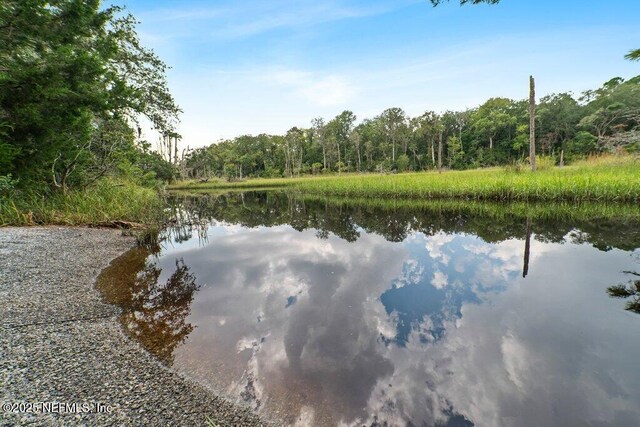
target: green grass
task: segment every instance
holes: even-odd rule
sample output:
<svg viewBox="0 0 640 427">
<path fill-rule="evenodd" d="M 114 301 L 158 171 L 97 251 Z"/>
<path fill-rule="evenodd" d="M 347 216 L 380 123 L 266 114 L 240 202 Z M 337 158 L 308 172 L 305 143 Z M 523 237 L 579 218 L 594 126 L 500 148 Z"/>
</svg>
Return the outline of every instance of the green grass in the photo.
<svg viewBox="0 0 640 427">
<path fill-rule="evenodd" d="M 494 201 L 463 200 L 457 199 L 449 200 L 441 199 L 427 200 L 401 198 L 391 199 L 353 198 L 346 199 L 334 196 L 305 195 L 301 195 L 305 201 L 323 202 L 338 210 L 341 206 L 352 207 L 364 207 L 378 209 L 385 211 L 412 210 L 444 214 L 450 216 L 463 215 L 492 218 L 498 220 L 506 218 L 534 218 L 538 220 L 580 221 L 611 220 L 640 221 L 640 205 L 626 203 L 608 203 L 587 201 L 578 203 L 561 201 L 553 204 L 541 202 L 529 202 L 517 201 L 506 203 Z"/>
<path fill-rule="evenodd" d="M 610 156 L 590 159 L 562 168 L 552 167 L 533 173 L 529 171 L 519 171 L 512 168 L 493 168 L 464 171 L 426 172 L 387 175 L 373 174 L 347 174 L 335 176 L 269 179 L 256 179 L 239 182 L 216 181 L 205 183 L 184 182 L 171 186 L 171 190 L 238 189 L 290 188 L 309 194 L 315 194 L 354 197 L 381 198 L 395 197 L 414 198 L 514 201 L 640 201 L 640 159 L 630 156 Z"/>
<path fill-rule="evenodd" d="M 15 194 L 11 196 L 0 198 L 0 226 L 44 225 L 48 224 L 69 225 L 107 225 L 115 221 L 133 222 L 146 225 L 157 224 L 163 216 L 164 202 L 157 191 L 149 188 L 145 188 L 131 183 L 105 179 L 95 186 L 83 191 L 73 191 L 45 196 L 34 194 Z"/>
</svg>

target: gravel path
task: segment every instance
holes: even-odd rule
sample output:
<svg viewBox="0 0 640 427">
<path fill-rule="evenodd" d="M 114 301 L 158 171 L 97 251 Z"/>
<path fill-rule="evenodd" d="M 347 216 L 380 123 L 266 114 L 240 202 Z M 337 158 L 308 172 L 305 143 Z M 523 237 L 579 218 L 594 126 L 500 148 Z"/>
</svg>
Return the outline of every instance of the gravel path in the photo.
<svg viewBox="0 0 640 427">
<path fill-rule="evenodd" d="M 133 238 L 125 238 L 116 230 L 60 227 L 39 227 L 35 228 L 0 228 L 0 404 L 47 402 L 102 404 L 112 406 L 112 412 L 99 414 L 53 413 L 46 414 L 10 413 L 0 407 L 0 426 L 27 425 L 76 425 L 195 426 L 206 425 L 205 413 L 219 425 L 264 425 L 255 415 L 216 396 L 206 389 L 170 371 L 132 340 L 126 337 L 117 318 L 119 311 L 117 307 L 103 303 L 94 286 L 95 277 L 113 259 L 132 246 Z"/>
</svg>

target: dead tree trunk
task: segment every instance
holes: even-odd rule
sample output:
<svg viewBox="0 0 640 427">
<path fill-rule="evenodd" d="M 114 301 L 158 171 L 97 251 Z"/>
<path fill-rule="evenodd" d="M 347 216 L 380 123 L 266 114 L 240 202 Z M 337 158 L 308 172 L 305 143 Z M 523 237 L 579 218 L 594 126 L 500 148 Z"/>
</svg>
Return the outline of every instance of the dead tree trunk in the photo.
<svg viewBox="0 0 640 427">
<path fill-rule="evenodd" d="M 177 165 L 178 163 L 178 140 L 177 136 L 174 136 L 174 165 Z"/>
<path fill-rule="evenodd" d="M 432 165 L 434 166 L 436 165 L 435 152 L 435 138 L 432 138 L 431 141 L 431 151 Z"/>
<path fill-rule="evenodd" d="M 530 135 L 530 155 L 529 153 L 530 160 L 531 170 L 536 172 L 535 145 L 535 112 L 536 108 L 535 93 L 535 82 L 533 76 L 530 76 L 530 94 L 529 101 Z"/>
<path fill-rule="evenodd" d="M 326 171 L 327 167 L 327 160 L 325 148 L 324 142 L 322 146 L 323 158 L 323 171 L 327 172 Z"/>
<path fill-rule="evenodd" d="M 441 172 L 442 168 L 442 161 L 443 141 L 443 131 L 441 130 L 439 134 L 438 149 L 438 171 Z"/>
</svg>

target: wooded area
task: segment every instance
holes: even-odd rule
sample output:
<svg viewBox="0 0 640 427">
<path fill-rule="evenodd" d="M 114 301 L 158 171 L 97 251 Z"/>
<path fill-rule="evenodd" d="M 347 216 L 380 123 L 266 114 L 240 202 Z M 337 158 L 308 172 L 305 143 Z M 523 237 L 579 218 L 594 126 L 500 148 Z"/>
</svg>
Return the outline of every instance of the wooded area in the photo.
<svg viewBox="0 0 640 427">
<path fill-rule="evenodd" d="M 640 75 L 626 81 L 616 76 L 597 89 L 585 91 L 577 97 L 569 92 L 544 96 L 533 109 L 535 120 L 530 123 L 530 99 L 516 100 L 496 97 L 473 109 L 440 113 L 429 110 L 416 117 L 411 117 L 401 108 L 389 108 L 373 118 L 366 118 L 358 124 L 352 111 L 345 111 L 328 121 L 320 117 L 312 120 L 308 128 L 293 127 L 284 135 L 247 135 L 224 141 L 190 152 L 181 166 L 181 174 L 186 178 L 221 176 L 229 178 L 297 176 L 301 174 L 335 173 L 361 171 L 366 172 L 416 171 L 440 168 L 465 169 L 510 164 L 527 166 L 534 147 L 530 145 L 530 137 L 535 138 L 535 152 L 560 163 L 560 158 L 569 161 L 592 154 L 616 152 L 637 152 L 640 148 Z"/>
<path fill-rule="evenodd" d="M 70 188 L 84 189 L 109 176 L 120 176 L 144 185 L 151 183 L 157 178 L 168 180 L 173 177 L 173 168 L 160 154 L 152 151 L 150 143 L 140 139 L 139 119 L 144 116 L 160 134 L 176 139 L 175 129 L 180 111 L 169 92 L 165 74 L 167 67 L 153 52 L 141 45 L 135 30 L 136 20 L 119 7 L 113 6 L 102 9 L 99 0 L 56 0 L 45 2 L 34 0 L 5 0 L 0 3 L 0 194 L 17 189 L 33 191 L 43 194 L 53 191 L 67 192 Z"/>
</svg>

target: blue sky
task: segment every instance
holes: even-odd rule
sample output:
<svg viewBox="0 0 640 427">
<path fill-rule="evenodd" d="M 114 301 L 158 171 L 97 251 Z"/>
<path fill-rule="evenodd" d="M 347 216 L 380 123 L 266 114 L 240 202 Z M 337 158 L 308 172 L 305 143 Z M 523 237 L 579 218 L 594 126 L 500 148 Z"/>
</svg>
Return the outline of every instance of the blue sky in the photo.
<svg viewBox="0 0 640 427">
<path fill-rule="evenodd" d="M 196 147 L 243 134 L 283 133 L 292 126 L 309 126 L 313 117 L 331 118 L 343 110 L 350 109 L 361 119 L 373 117 L 388 107 L 401 107 L 413 116 L 428 110 L 462 109 L 477 106 L 494 95 L 520 99 L 527 97 L 529 74 L 536 76 L 538 95 L 595 88 L 614 76 L 629 77 L 640 74 L 640 64 L 623 60 L 627 51 L 640 47 L 640 0 L 503 0 L 499 5 L 459 6 L 456 0 L 433 9 L 428 0 L 214 0 L 119 0 L 141 21 L 138 30 L 142 40 L 173 68 L 169 72 L 169 85 L 184 112 L 179 129 L 185 145 Z"/>
</svg>

